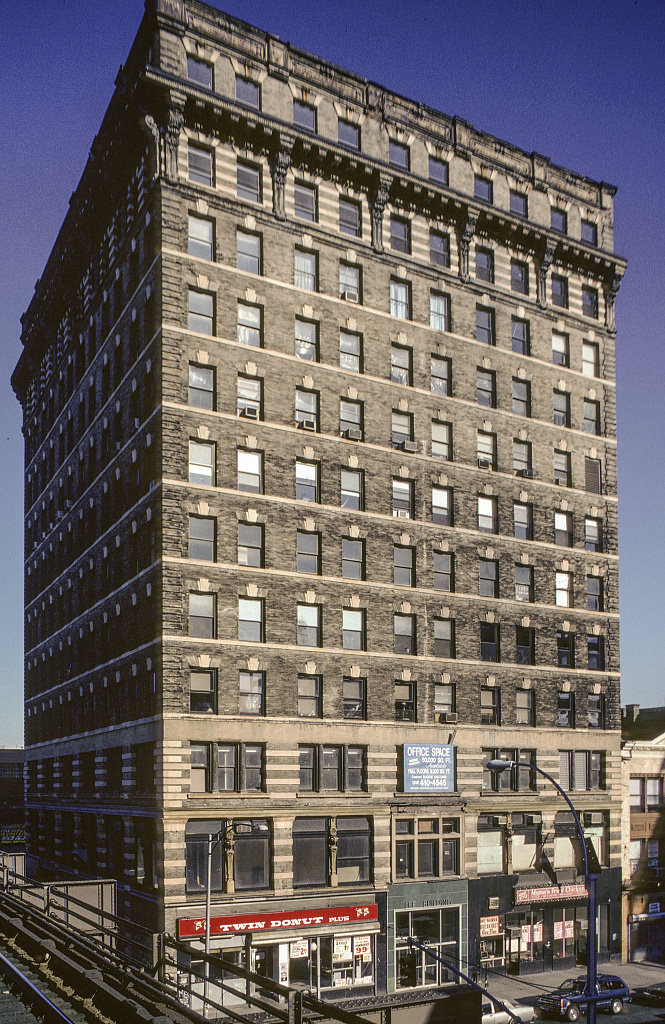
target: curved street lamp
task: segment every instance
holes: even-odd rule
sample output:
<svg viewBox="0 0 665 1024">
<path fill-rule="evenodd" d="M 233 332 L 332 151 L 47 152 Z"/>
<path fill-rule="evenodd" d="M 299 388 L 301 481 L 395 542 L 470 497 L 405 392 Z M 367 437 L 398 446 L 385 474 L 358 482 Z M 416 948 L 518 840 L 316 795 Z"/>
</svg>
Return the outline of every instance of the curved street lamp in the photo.
<svg viewBox="0 0 665 1024">
<path fill-rule="evenodd" d="M 209 979 L 210 926 L 211 910 L 211 875 L 212 853 L 219 843 L 224 841 L 227 835 L 231 834 L 236 835 L 251 832 L 252 828 L 252 821 L 235 821 L 215 833 L 209 833 L 207 837 L 207 863 L 206 886 L 205 931 L 205 949 L 203 1007 L 203 1015 L 207 1017 L 208 1003 Z"/>
<path fill-rule="evenodd" d="M 587 1024 L 596 1024 L 597 952 L 596 945 L 597 939 L 596 916 L 596 884 L 597 872 L 595 863 L 590 864 L 589 849 L 579 816 L 567 794 L 551 775 L 534 763 L 500 758 L 496 758 L 487 762 L 486 768 L 492 771 L 499 772 L 514 768 L 526 768 L 537 772 L 548 780 L 563 798 L 572 813 L 579 836 L 583 855 L 585 878 L 588 894 L 588 916 L 587 969 Z M 593 860 L 597 859 L 592 847 Z"/>
</svg>

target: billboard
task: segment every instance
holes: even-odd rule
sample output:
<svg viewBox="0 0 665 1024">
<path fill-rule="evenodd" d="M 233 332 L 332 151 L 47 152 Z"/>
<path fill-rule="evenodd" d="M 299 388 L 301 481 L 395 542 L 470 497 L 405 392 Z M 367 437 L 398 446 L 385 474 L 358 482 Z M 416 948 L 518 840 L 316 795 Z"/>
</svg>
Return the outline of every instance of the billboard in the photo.
<svg viewBox="0 0 665 1024">
<path fill-rule="evenodd" d="M 455 747 L 450 744 L 411 744 L 405 743 L 403 748 L 404 776 L 403 780 L 405 793 L 439 793 L 454 792 L 456 783 L 455 776 Z"/>
</svg>

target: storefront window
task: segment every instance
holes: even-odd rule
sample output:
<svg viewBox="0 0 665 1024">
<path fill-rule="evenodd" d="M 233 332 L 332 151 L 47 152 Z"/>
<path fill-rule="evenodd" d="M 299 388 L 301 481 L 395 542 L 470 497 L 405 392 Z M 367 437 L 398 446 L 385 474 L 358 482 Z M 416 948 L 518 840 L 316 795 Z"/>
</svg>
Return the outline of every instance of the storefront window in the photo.
<svg viewBox="0 0 665 1024">
<path fill-rule="evenodd" d="M 506 915 L 506 952 L 509 962 L 522 961 L 531 961 L 543 959 L 544 944 L 543 939 L 543 909 L 535 908 L 531 910 L 516 911 Z"/>
<path fill-rule="evenodd" d="M 408 945 L 408 937 L 413 938 L 439 956 L 454 962 L 459 961 L 460 947 L 459 935 L 460 929 L 460 907 L 432 910 L 419 910 L 396 913 L 395 961 L 396 965 L 396 988 L 434 986 L 456 981 L 456 977 L 442 963 L 433 959 L 420 950 L 412 951 Z"/>
</svg>

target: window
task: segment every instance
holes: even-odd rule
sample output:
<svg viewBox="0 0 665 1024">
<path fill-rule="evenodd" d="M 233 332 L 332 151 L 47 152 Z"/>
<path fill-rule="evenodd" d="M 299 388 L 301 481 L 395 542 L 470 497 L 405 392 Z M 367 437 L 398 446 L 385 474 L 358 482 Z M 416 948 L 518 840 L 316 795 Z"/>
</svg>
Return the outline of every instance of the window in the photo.
<svg viewBox="0 0 665 1024">
<path fill-rule="evenodd" d="M 234 845 L 235 849 L 234 866 L 234 887 L 237 892 L 253 889 L 265 889 L 269 887 L 270 881 L 270 830 L 268 822 L 264 820 L 251 819 L 251 831 L 236 834 Z"/>
<path fill-rule="evenodd" d="M 195 713 L 215 713 L 217 700 L 216 689 L 217 678 L 214 670 L 192 670 L 190 672 L 190 712 Z"/>
<path fill-rule="evenodd" d="M 310 105 L 294 99 L 293 102 L 293 123 L 304 129 L 314 132 L 316 131 L 316 108 Z"/>
<path fill-rule="evenodd" d="M 447 460 L 452 459 L 452 425 L 449 423 L 445 423 L 437 421 L 432 421 L 432 456 Z"/>
<path fill-rule="evenodd" d="M 214 410 L 215 386 L 215 372 L 213 368 L 189 364 L 188 404 L 192 406 L 203 409 Z"/>
<path fill-rule="evenodd" d="M 296 248 L 294 251 L 294 281 L 295 287 L 308 291 L 315 292 L 318 286 L 318 263 L 317 254 Z"/>
<path fill-rule="evenodd" d="M 340 197 L 339 200 L 339 232 L 356 237 L 362 237 L 362 223 L 361 208 L 359 203 L 355 201 Z"/>
<path fill-rule="evenodd" d="M 237 792 L 252 791 L 262 791 L 264 787 L 264 749 L 263 745 L 239 743 L 240 744 L 217 744 L 217 784 L 216 788 L 220 791 L 233 791 Z"/>
<path fill-rule="evenodd" d="M 365 575 L 364 540 L 357 540 L 349 538 L 342 538 L 342 577 L 352 579 L 364 579 Z"/>
<path fill-rule="evenodd" d="M 342 643 L 343 649 L 361 651 L 366 649 L 366 640 L 365 611 L 358 609 L 351 609 L 347 608 L 342 610 Z"/>
<path fill-rule="evenodd" d="M 242 303 L 238 303 L 237 341 L 241 344 L 253 347 L 262 347 L 262 311 L 260 307 L 249 305 Z"/>
<path fill-rule="evenodd" d="M 258 109 L 260 108 L 260 90 L 258 85 L 246 78 L 236 75 L 235 82 L 235 99 L 239 102 Z"/>
<path fill-rule="evenodd" d="M 307 745 L 300 745 L 299 750 L 299 790 L 305 792 L 326 791 L 330 792 L 363 791 L 366 787 L 366 768 L 367 752 L 365 747 Z"/>
<path fill-rule="evenodd" d="M 566 234 L 567 232 L 567 214 L 565 211 L 552 207 L 551 210 L 551 228 L 556 231 Z"/>
<path fill-rule="evenodd" d="M 554 541 L 556 545 L 562 546 L 571 547 L 573 538 L 572 533 L 573 526 L 572 521 L 572 514 L 567 512 L 554 511 L 554 528 L 555 536 Z"/>
<path fill-rule="evenodd" d="M 477 431 L 477 459 L 479 467 L 494 470 L 496 469 L 496 434 L 481 431 Z"/>
<path fill-rule="evenodd" d="M 343 330 L 340 330 L 340 367 L 344 369 L 359 373 L 362 372 L 362 340 L 360 335 Z"/>
<path fill-rule="evenodd" d="M 416 627 L 415 616 L 410 614 L 394 614 L 394 649 L 395 653 L 399 654 L 416 655 Z"/>
<path fill-rule="evenodd" d="M 478 528 L 481 532 L 498 533 L 498 513 L 497 498 L 493 497 L 478 496 L 477 502 L 478 506 Z"/>
<path fill-rule="evenodd" d="M 531 415 L 531 387 L 530 382 L 517 378 L 512 378 L 512 412 L 517 415 L 528 417 Z"/>
<path fill-rule="evenodd" d="M 321 718 L 323 713 L 321 677 L 317 675 L 311 675 L 299 674 L 297 680 L 297 713 L 299 717 L 310 717 Z"/>
<path fill-rule="evenodd" d="M 556 365 L 565 366 L 569 366 L 569 347 L 568 336 L 557 332 L 552 332 L 552 362 Z"/>
<path fill-rule="evenodd" d="M 532 469 L 532 447 L 530 442 L 526 442 L 515 440 L 513 442 L 513 470 L 516 476 L 529 477 L 533 476 Z"/>
<path fill-rule="evenodd" d="M 557 649 L 557 666 L 561 668 L 574 668 L 575 664 L 575 637 L 573 633 L 565 631 L 557 631 L 556 637 Z"/>
<path fill-rule="evenodd" d="M 208 335 L 214 335 L 214 300 L 211 294 L 195 291 L 190 289 L 188 295 L 188 326 L 189 330 Z"/>
<path fill-rule="evenodd" d="M 600 425 L 600 402 L 593 400 L 585 399 L 583 407 L 583 426 L 584 432 L 596 435 L 601 434 Z"/>
<path fill-rule="evenodd" d="M 592 246 L 597 246 L 598 242 L 598 232 L 597 225 L 593 222 L 588 220 L 582 219 L 581 224 L 581 240 L 585 243 Z"/>
<path fill-rule="evenodd" d="M 553 395 L 553 421 L 555 425 L 565 427 L 570 427 L 570 397 L 568 393 L 564 391 L 554 390 Z"/>
<path fill-rule="evenodd" d="M 340 261 L 339 268 L 339 289 L 340 297 L 348 301 L 357 303 L 361 301 L 361 267 Z"/>
<path fill-rule="evenodd" d="M 215 481 L 215 443 L 196 442 L 189 440 L 189 461 L 188 478 L 191 483 L 213 486 Z"/>
<path fill-rule="evenodd" d="M 371 830 L 369 818 L 336 818 L 338 838 L 337 865 L 338 882 L 340 886 L 366 883 L 370 882 Z"/>
<path fill-rule="evenodd" d="M 434 266 L 450 268 L 450 242 L 449 235 L 430 229 L 429 236 L 430 263 Z"/>
<path fill-rule="evenodd" d="M 483 789 L 502 792 L 511 791 L 537 790 L 537 773 L 528 766 L 535 763 L 535 751 L 527 749 L 483 749 L 482 754 L 483 765 L 497 757 L 510 761 L 521 762 L 523 766 L 514 765 L 510 768 L 500 772 L 485 768 L 483 772 Z M 524 825 L 512 820 L 516 830 L 513 835 L 514 856 L 518 855 L 518 848 L 524 846 Z M 533 867 L 532 863 L 524 864 L 523 868 Z M 514 870 L 519 870 L 515 863 Z M 523 841 L 518 844 L 518 838 Z"/>
<path fill-rule="evenodd" d="M 493 203 L 493 194 L 492 183 L 490 179 L 478 175 L 474 175 L 474 197 L 482 202 Z"/>
<path fill-rule="evenodd" d="M 186 862 L 186 888 L 189 893 L 198 892 L 205 893 L 206 889 L 207 867 L 207 846 L 209 834 L 215 835 L 222 830 L 222 820 L 206 820 L 204 821 L 187 821 L 186 826 L 185 840 Z M 223 843 L 213 844 L 211 863 L 210 882 L 212 891 L 219 892 L 223 891 Z"/>
<path fill-rule="evenodd" d="M 258 672 L 240 671 L 239 676 L 239 713 L 245 715 L 265 715 L 265 672 Z"/>
<path fill-rule="evenodd" d="M 489 371 L 477 368 L 476 379 L 476 399 L 477 403 L 483 406 L 492 408 L 496 407 L 496 376 L 494 371 Z"/>
<path fill-rule="evenodd" d="M 515 564 L 515 600 L 522 602 L 532 603 L 534 600 L 534 572 L 532 566 L 520 564 Z"/>
<path fill-rule="evenodd" d="M 476 306 L 476 326 L 475 337 L 478 342 L 488 345 L 494 345 L 495 341 L 494 324 L 494 310 L 480 306 Z"/>
<path fill-rule="evenodd" d="M 188 635 L 197 638 L 215 638 L 215 594 L 189 592 L 189 618 Z"/>
<path fill-rule="evenodd" d="M 557 571 L 555 574 L 555 602 L 557 606 L 564 607 L 572 607 L 572 573 Z"/>
<path fill-rule="evenodd" d="M 410 288 L 409 284 L 402 281 L 391 279 L 390 284 L 390 314 L 398 318 L 405 319 L 410 319 L 411 315 L 411 301 Z"/>
<path fill-rule="evenodd" d="M 237 165 L 237 197 L 251 202 L 260 203 L 262 198 L 261 189 L 261 173 L 259 167 L 238 160 Z"/>
<path fill-rule="evenodd" d="M 261 275 L 261 236 L 243 231 L 237 229 L 237 268 L 244 271 L 257 275 Z"/>
<path fill-rule="evenodd" d="M 455 659 L 455 625 L 454 620 L 449 619 L 435 618 L 433 631 L 434 649 L 434 657 Z M 440 710 L 454 711 L 455 697 L 455 687 L 450 684 L 435 684 L 435 712 L 438 705 Z M 445 707 L 439 707 L 443 703 Z"/>
<path fill-rule="evenodd" d="M 589 693 L 587 698 L 588 720 L 588 728 L 606 728 L 605 715 L 605 698 L 603 694 L 593 694 Z M 660 798 L 656 803 L 660 804 Z M 652 780 L 657 782 L 660 780 Z"/>
<path fill-rule="evenodd" d="M 408 146 L 391 139 L 389 141 L 389 163 L 393 166 L 406 170 L 410 170 L 410 155 Z"/>
<path fill-rule="evenodd" d="M 344 677 L 343 682 L 343 716 L 345 719 L 358 720 L 363 720 L 367 718 L 366 699 L 366 681 L 363 679 Z"/>
<path fill-rule="evenodd" d="M 328 827 L 326 818 L 294 818 L 292 830 L 293 870 L 293 888 L 322 887 L 328 884 Z M 314 789 L 313 781 L 314 767 L 313 760 L 315 747 L 301 748 L 301 789 L 309 790 L 307 786 L 308 772 L 311 771 L 312 781 L 309 791 Z M 307 762 L 311 755 L 311 769 Z"/>
<path fill-rule="evenodd" d="M 562 308 L 568 308 L 568 279 L 558 274 L 552 274 L 551 283 L 551 289 L 552 305 Z"/>
<path fill-rule="evenodd" d="M 435 330 L 446 331 L 450 330 L 450 300 L 449 296 L 438 292 L 430 291 L 430 327 Z"/>
<path fill-rule="evenodd" d="M 559 751 L 559 780 L 563 789 L 569 791 L 584 791 L 600 789 L 606 789 L 606 764 L 604 751 L 589 751 L 573 750 L 573 751 Z"/>
<path fill-rule="evenodd" d="M 599 345 L 594 342 L 583 341 L 582 346 L 582 373 L 587 376 L 594 377 L 599 377 L 600 373 L 600 368 Z"/>
<path fill-rule="evenodd" d="M 342 508 L 346 508 L 354 510 L 362 510 L 364 507 L 364 480 L 362 471 L 352 470 L 341 470 L 340 485 L 340 504 Z"/>
<path fill-rule="evenodd" d="M 346 399 L 340 399 L 340 435 L 356 440 L 361 440 L 363 437 L 363 403 Z"/>
<path fill-rule="evenodd" d="M 296 318 L 295 323 L 295 353 L 297 357 L 307 361 L 318 361 L 319 356 L 318 351 L 318 325 L 313 322 L 303 320 Z"/>
<path fill-rule="evenodd" d="M 297 607 L 297 644 L 303 646 L 316 647 L 320 647 L 322 642 L 321 625 L 321 610 L 320 606 L 312 605 L 299 605 Z"/>
<path fill-rule="evenodd" d="M 575 695 L 573 692 L 559 691 L 557 695 L 557 726 L 561 728 L 574 728 L 575 724 Z"/>
<path fill-rule="evenodd" d="M 481 660 L 484 661 L 498 662 L 500 660 L 499 633 L 499 628 L 498 624 L 490 623 L 480 623 L 480 640 Z"/>
<path fill-rule="evenodd" d="M 514 502 L 513 509 L 514 531 L 514 536 L 519 539 L 529 540 L 533 540 L 533 514 L 531 505 L 518 502 Z"/>
<path fill-rule="evenodd" d="M 535 709 L 535 690 L 518 689 L 516 692 L 516 725 L 535 726 L 536 722 Z"/>
<path fill-rule="evenodd" d="M 264 567 L 264 529 L 262 525 L 239 522 L 238 527 L 237 558 L 238 564 L 250 567 Z"/>
<path fill-rule="evenodd" d="M 294 187 L 294 213 L 296 218 L 315 223 L 318 219 L 318 199 L 316 187 L 308 185 L 303 183 L 295 182 Z"/>
<path fill-rule="evenodd" d="M 392 501 L 392 508 L 393 516 L 408 518 L 413 518 L 414 505 L 413 482 L 399 478 L 393 478 L 392 485 L 393 496 Z"/>
<path fill-rule="evenodd" d="M 591 318 L 598 319 L 599 312 L 598 295 L 598 289 L 587 286 L 582 286 L 582 311 L 583 315 Z"/>
<path fill-rule="evenodd" d="M 395 585 L 410 587 L 415 586 L 415 548 L 411 547 L 396 546 L 393 549 L 393 581 Z"/>
<path fill-rule="evenodd" d="M 390 246 L 393 251 L 402 252 L 407 254 L 411 252 L 411 233 L 410 222 L 402 217 L 390 216 Z"/>
<path fill-rule="evenodd" d="M 516 625 L 516 663 L 520 665 L 535 665 L 535 628 L 520 625 Z"/>
<path fill-rule="evenodd" d="M 529 272 L 528 265 L 521 261 L 511 260 L 511 291 L 525 295 L 529 295 Z"/>
<path fill-rule="evenodd" d="M 453 511 L 452 492 L 451 488 L 432 487 L 432 521 L 441 525 L 449 526 L 453 525 Z"/>
<path fill-rule="evenodd" d="M 213 74 L 212 65 L 188 55 L 187 60 L 187 76 L 188 80 L 194 82 L 207 88 L 212 90 L 213 82 Z"/>
<path fill-rule="evenodd" d="M 252 642 L 264 642 L 264 602 L 260 599 L 238 598 L 238 640 Z"/>
<path fill-rule="evenodd" d="M 393 410 L 391 422 L 391 447 L 397 449 L 404 448 L 406 442 L 412 441 L 413 437 L 413 416 L 409 413 L 403 413 Z"/>
<path fill-rule="evenodd" d="M 263 457 L 261 453 L 253 452 L 242 450 L 238 450 L 237 455 L 237 482 L 238 490 L 247 491 L 254 493 L 262 493 L 263 489 Z"/>
<path fill-rule="evenodd" d="M 196 217 L 190 214 L 188 217 L 188 254 L 206 260 L 211 261 L 214 256 L 214 247 L 213 222 L 204 218 Z"/>
<path fill-rule="evenodd" d="M 239 375 L 237 379 L 237 412 L 239 416 L 252 419 L 259 420 L 262 418 L 262 411 L 263 383 L 261 379 Z"/>
<path fill-rule="evenodd" d="M 479 596 L 494 597 L 499 597 L 498 572 L 498 561 L 493 559 L 479 558 Z"/>
<path fill-rule="evenodd" d="M 512 214 L 521 218 L 528 218 L 528 201 L 526 195 L 511 189 L 510 194 L 509 207 Z"/>
<path fill-rule="evenodd" d="M 302 429 L 314 431 L 319 431 L 319 398 L 318 393 L 296 388 L 295 397 L 295 420 L 296 426 Z"/>
<path fill-rule="evenodd" d="M 448 357 L 431 356 L 430 363 L 430 385 L 432 393 L 447 396 L 452 395 L 452 376 L 451 361 Z"/>
<path fill-rule="evenodd" d="M 553 455 L 554 483 L 560 486 L 571 487 L 571 457 L 569 453 L 560 449 L 555 449 Z"/>
<path fill-rule="evenodd" d="M 494 255 L 492 250 L 485 249 L 477 247 L 475 255 L 475 275 L 477 280 L 493 283 L 494 279 Z"/>
<path fill-rule="evenodd" d="M 312 502 L 317 502 L 320 500 L 319 495 L 319 468 L 317 464 L 304 462 L 297 460 L 295 470 L 295 495 L 297 500 L 302 500 Z"/>
<path fill-rule="evenodd" d="M 646 805 L 647 811 L 652 811 L 658 809 L 662 803 L 662 779 L 658 778 L 646 778 Z"/>
<path fill-rule="evenodd" d="M 338 119 L 338 141 L 355 149 L 360 149 L 360 129 L 358 125 L 343 119 Z"/>
<path fill-rule="evenodd" d="M 216 522 L 214 518 L 208 518 L 189 515 L 189 539 L 188 558 L 206 561 L 215 561 L 215 528 Z"/>
<path fill-rule="evenodd" d="M 644 811 L 645 805 L 645 791 L 646 779 L 637 777 L 630 777 L 630 804 L 631 810 Z"/>
<path fill-rule="evenodd" d="M 600 460 L 589 457 L 585 457 L 585 491 L 593 493 L 602 493 L 601 464 Z"/>
<path fill-rule="evenodd" d="M 449 170 L 448 163 L 429 155 L 428 170 L 429 179 L 443 185 L 448 185 L 449 179 Z"/>
<path fill-rule="evenodd" d="M 191 181 L 208 186 L 213 186 L 213 170 L 212 155 L 211 151 L 201 148 L 190 143 L 188 147 L 188 178 Z"/>
<path fill-rule="evenodd" d="M 592 611 L 604 611 L 604 594 L 603 581 L 600 577 L 587 575 L 586 580 L 586 593 L 587 597 L 586 604 L 587 610 Z"/>
<path fill-rule="evenodd" d="M 297 539 L 296 568 L 298 572 L 319 575 L 321 571 L 320 554 L 320 535 L 316 533 L 297 531 Z"/>
<path fill-rule="evenodd" d="M 605 656 L 604 637 L 595 635 L 587 635 L 587 669 L 594 671 L 603 671 L 605 667 Z"/>
<path fill-rule="evenodd" d="M 481 723 L 491 725 L 500 725 L 500 691 L 498 688 L 481 686 L 480 693 Z"/>
<path fill-rule="evenodd" d="M 454 591 L 454 555 L 445 551 L 434 550 L 433 555 L 433 589 L 450 592 Z"/>
<path fill-rule="evenodd" d="M 511 337 L 512 351 L 516 353 L 529 356 L 530 352 L 530 346 L 529 323 L 524 320 L 512 318 L 511 323 Z"/>
<path fill-rule="evenodd" d="M 400 721 L 415 722 L 417 718 L 416 689 L 415 683 L 407 683 L 395 682 L 395 720 Z"/>
<path fill-rule="evenodd" d="M 460 832 L 459 819 L 440 819 L 437 817 L 417 819 L 397 818 L 395 822 L 395 878 L 430 878 L 459 872 L 459 854 Z M 423 922 L 414 914 L 415 919 L 412 933 L 424 938 L 422 931 Z M 427 941 L 431 939 L 430 927 L 426 927 Z M 430 972 L 426 972 L 426 979 L 433 984 Z M 450 931 L 451 936 L 457 933 L 454 925 Z M 397 916 L 408 918 L 408 914 Z M 436 935 L 438 941 L 439 935 L 437 930 Z"/>
<path fill-rule="evenodd" d="M 400 346 L 392 344 L 391 347 L 391 381 L 405 385 L 411 385 L 412 381 L 412 349 L 408 347 Z"/>
</svg>

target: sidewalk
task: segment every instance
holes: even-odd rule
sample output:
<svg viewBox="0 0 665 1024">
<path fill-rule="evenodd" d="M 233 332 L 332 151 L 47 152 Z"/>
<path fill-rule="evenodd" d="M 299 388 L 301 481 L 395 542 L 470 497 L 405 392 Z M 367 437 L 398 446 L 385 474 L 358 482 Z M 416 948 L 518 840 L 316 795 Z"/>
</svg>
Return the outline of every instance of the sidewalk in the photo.
<svg viewBox="0 0 665 1024">
<path fill-rule="evenodd" d="M 567 978 L 585 975 L 586 967 L 579 967 L 520 976 L 504 976 L 488 974 L 487 989 L 488 995 L 520 1003 L 532 1003 L 539 994 L 554 990 Z M 615 961 L 609 964 L 599 964 L 598 974 L 616 974 L 632 989 L 640 989 L 657 985 L 665 984 L 665 965 L 650 962 L 632 963 L 623 963 Z M 479 976 L 478 981 L 484 984 L 484 976 Z"/>
</svg>

